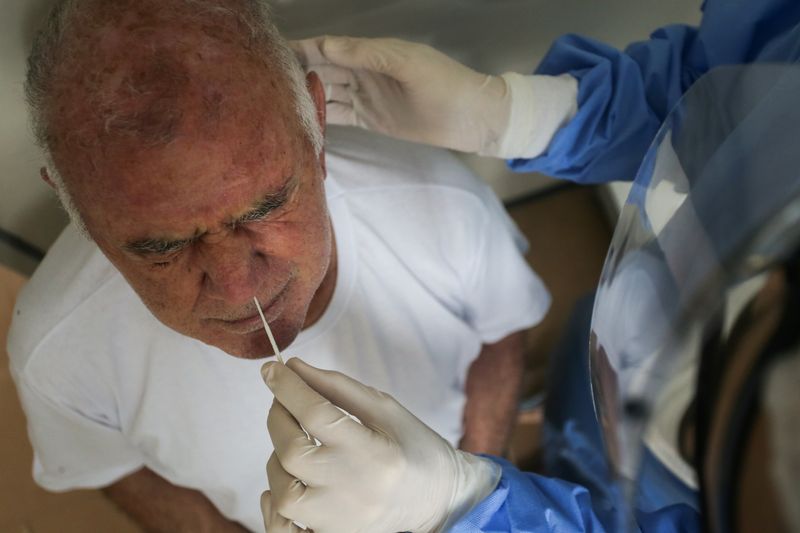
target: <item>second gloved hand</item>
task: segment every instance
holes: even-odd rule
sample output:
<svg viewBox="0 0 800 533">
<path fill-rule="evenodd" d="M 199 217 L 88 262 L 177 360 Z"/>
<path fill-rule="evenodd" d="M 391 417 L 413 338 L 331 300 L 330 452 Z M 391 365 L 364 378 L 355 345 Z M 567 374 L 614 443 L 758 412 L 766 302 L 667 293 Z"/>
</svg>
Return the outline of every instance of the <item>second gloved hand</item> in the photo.
<svg viewBox="0 0 800 533">
<path fill-rule="evenodd" d="M 498 76 L 482 75 L 429 46 L 395 39 L 372 39 L 324 36 L 292 42 L 292 46 L 306 70 L 316 71 L 325 85 L 328 121 L 333 124 L 356 126 L 402 139 L 463 151 L 504 158 L 532 158 L 543 154 L 557 131 L 577 113 L 578 82 L 569 74 L 558 76 L 533 75 L 527 76 L 511 72 Z"/>
<path fill-rule="evenodd" d="M 293 521 L 304 524 L 316 533 L 393 533 L 404 530 L 418 533 L 440 531 L 453 519 L 460 517 L 491 492 L 499 480 L 499 467 L 490 461 L 457 450 L 388 395 L 360 383 L 340 373 L 320 370 L 294 358 L 284 365 L 273 362 L 264 365 L 263 374 L 275 397 L 268 419 L 268 428 L 275 450 L 266 467 L 271 488 L 262 499 L 265 526 L 270 533 L 299 532 Z M 342 408 L 358 418 L 361 424 L 344 413 Z"/>
<path fill-rule="evenodd" d="M 360 127 L 399 138 L 469 152 L 494 153 L 500 137 L 506 131 L 510 110 L 510 101 L 506 83 L 502 78 L 478 73 L 429 46 L 395 39 L 361 39 L 342 37 L 320 37 L 293 42 L 292 45 L 306 68 L 317 72 L 325 84 L 329 123 Z"/>
</svg>

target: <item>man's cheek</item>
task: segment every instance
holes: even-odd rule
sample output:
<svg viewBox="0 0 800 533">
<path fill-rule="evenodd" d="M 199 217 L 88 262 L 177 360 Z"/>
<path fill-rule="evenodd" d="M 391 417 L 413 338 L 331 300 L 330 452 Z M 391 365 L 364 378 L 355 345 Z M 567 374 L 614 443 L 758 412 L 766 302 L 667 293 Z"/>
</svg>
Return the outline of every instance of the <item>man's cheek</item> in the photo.
<svg viewBox="0 0 800 533">
<path fill-rule="evenodd" d="M 148 272 L 141 275 L 138 282 L 134 285 L 139 293 L 153 312 L 165 316 L 174 317 L 190 313 L 194 299 L 192 295 L 197 293 L 198 282 L 194 279 L 197 273 L 189 273 L 182 269 L 181 271 L 168 273 L 162 272 Z"/>
</svg>

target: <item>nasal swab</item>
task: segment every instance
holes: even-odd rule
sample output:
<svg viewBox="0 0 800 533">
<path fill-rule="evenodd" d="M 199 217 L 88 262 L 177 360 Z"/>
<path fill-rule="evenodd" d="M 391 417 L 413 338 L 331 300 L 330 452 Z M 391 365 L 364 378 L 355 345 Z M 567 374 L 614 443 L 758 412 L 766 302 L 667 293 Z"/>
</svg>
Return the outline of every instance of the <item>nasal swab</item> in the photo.
<svg viewBox="0 0 800 533">
<path fill-rule="evenodd" d="M 260 305 L 255 295 L 253 299 L 260 316 L 266 333 L 268 337 L 274 352 L 279 362 L 285 365 L 285 363 L 267 321 L 266 320 Z M 301 426 L 306 435 L 306 437 L 310 439 L 312 438 L 308 432 Z M 322 445 L 318 440 L 314 439 L 317 446 Z"/>
<path fill-rule="evenodd" d="M 258 300 L 254 295 L 253 299 L 264 327 L 264 328 L 273 350 L 278 360 L 281 364 L 285 364 L 280 351 L 275 340 L 267 321 L 266 320 Z"/>
</svg>

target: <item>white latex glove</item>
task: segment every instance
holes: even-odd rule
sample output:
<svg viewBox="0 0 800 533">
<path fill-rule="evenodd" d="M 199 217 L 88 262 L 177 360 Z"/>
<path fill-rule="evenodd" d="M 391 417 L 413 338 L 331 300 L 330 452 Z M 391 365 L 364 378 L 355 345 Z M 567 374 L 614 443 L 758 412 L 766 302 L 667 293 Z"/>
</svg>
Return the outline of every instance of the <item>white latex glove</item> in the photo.
<svg viewBox="0 0 800 533">
<path fill-rule="evenodd" d="M 571 76 L 524 76 L 514 73 L 492 76 L 476 72 L 429 46 L 395 39 L 371 39 L 323 36 L 291 43 L 305 69 L 317 72 L 325 85 L 328 121 L 333 124 L 355 126 L 403 139 L 468 152 L 500 157 L 535 157 L 545 150 L 555 132 L 574 115 L 577 107 L 577 81 Z"/>
<path fill-rule="evenodd" d="M 494 489 L 499 479 L 499 466 L 486 459 L 457 450 L 388 395 L 337 372 L 319 370 L 295 358 L 285 364 L 267 362 L 262 370 L 266 382 L 276 397 L 268 416 L 268 428 L 275 450 L 266 465 L 270 488 L 262 497 L 262 511 L 268 533 L 283 533 L 301 531 L 292 521 L 304 524 L 315 533 L 395 533 L 400 531 L 425 532 L 441 531 L 453 520 L 462 516 Z M 363 425 L 348 416 L 341 409 L 357 417 Z"/>
</svg>

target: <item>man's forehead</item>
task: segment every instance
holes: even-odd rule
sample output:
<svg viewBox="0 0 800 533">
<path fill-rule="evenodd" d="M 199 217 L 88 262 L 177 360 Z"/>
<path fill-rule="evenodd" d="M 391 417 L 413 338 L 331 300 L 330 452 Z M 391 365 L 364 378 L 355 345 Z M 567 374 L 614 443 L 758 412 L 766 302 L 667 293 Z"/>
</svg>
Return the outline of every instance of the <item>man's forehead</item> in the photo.
<svg viewBox="0 0 800 533">
<path fill-rule="evenodd" d="M 264 102 L 284 102 L 291 97 L 287 83 L 279 73 L 225 59 L 202 56 L 203 51 L 193 51 L 190 57 L 181 57 L 159 49 L 145 57 L 130 55 L 113 60 L 104 68 L 98 64 L 79 75 L 76 70 L 74 83 L 67 83 L 56 97 L 61 103 L 53 118 L 61 137 L 69 137 L 68 132 L 79 132 L 102 143 L 140 142 L 144 146 L 156 146 L 168 143 L 177 135 L 191 133 L 211 136 L 226 117 L 240 126 L 257 125 L 256 118 L 265 113 L 275 113 L 290 106 L 277 106 L 272 110 L 265 108 Z"/>
<path fill-rule="evenodd" d="M 66 51 L 60 64 L 52 96 L 51 117 L 59 144 L 82 137 L 84 145 L 92 145 L 96 136 L 106 142 L 139 136 L 144 144 L 168 143 L 181 128 L 210 131 L 221 116 L 239 113 L 253 115 L 262 101 L 290 98 L 285 71 L 278 65 L 269 65 L 268 54 L 260 53 L 240 27 L 241 23 L 235 16 L 200 16 L 196 8 L 181 16 L 174 6 L 186 6 L 189 2 L 165 0 L 164 4 L 149 2 L 144 6 L 122 2 L 108 2 L 123 8 L 119 13 L 108 8 L 84 9 L 85 25 L 80 24 L 65 42 Z"/>
<path fill-rule="evenodd" d="M 83 181 L 87 187 L 99 187 L 112 194 L 121 192 L 146 202 L 154 195 L 175 194 L 190 186 L 214 186 L 219 181 L 226 183 L 257 172 L 280 176 L 298 156 L 304 134 L 292 106 L 285 105 L 289 96 L 282 91 L 270 91 L 270 84 L 227 84 L 188 78 L 185 90 L 175 91 L 168 89 L 158 91 L 156 96 L 129 105 L 99 110 L 93 126 L 87 121 L 75 131 L 69 131 L 69 122 L 64 122 L 64 135 L 73 142 L 53 151 L 57 166 L 67 169 L 65 179 Z M 80 131 L 90 127 L 91 131 Z"/>
<path fill-rule="evenodd" d="M 68 44 L 85 48 L 86 54 L 69 54 L 72 70 L 65 67 L 60 100 L 55 101 L 51 124 L 57 137 L 52 147 L 54 159 L 87 222 L 112 223 L 126 214 L 134 219 L 178 221 L 219 215 L 223 203 L 229 211 L 246 206 L 270 187 L 279 187 L 293 171 L 299 159 L 304 158 L 305 136 L 292 103 L 293 97 L 284 70 L 275 64 L 271 69 L 264 54 L 257 54 L 242 31 L 239 18 L 222 16 L 218 24 L 197 16 L 176 17 L 169 7 L 190 5 L 183 0 L 123 1 L 88 0 L 97 4 L 100 15 L 82 30 Z"/>
<path fill-rule="evenodd" d="M 247 135 L 227 136 L 214 140 L 179 139 L 163 149 L 125 153 L 115 153 L 99 162 L 94 177 L 81 180 L 81 186 L 74 195 L 87 222 L 101 231 L 113 232 L 119 238 L 127 239 L 141 235 L 140 231 L 187 235 L 196 227 L 217 225 L 238 214 L 267 193 L 279 190 L 290 176 L 297 175 L 306 155 L 302 152 L 303 144 L 291 136 L 268 128 L 260 142 L 253 142 Z"/>
</svg>

